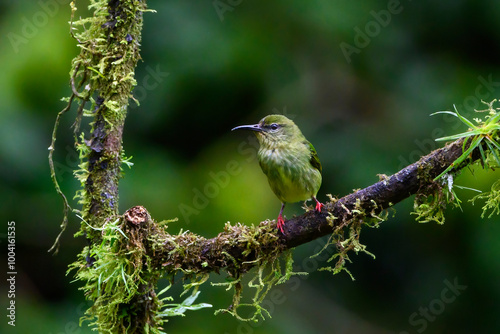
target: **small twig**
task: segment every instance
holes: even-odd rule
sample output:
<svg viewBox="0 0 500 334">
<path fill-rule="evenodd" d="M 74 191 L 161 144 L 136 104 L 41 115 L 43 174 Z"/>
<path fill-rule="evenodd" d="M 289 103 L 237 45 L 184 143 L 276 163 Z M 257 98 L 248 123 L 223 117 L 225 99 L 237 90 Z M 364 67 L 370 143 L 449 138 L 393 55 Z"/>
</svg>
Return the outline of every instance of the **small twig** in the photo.
<svg viewBox="0 0 500 334">
<path fill-rule="evenodd" d="M 84 98 L 84 96 L 80 95 L 75 86 L 75 78 L 81 64 L 82 63 L 78 63 L 75 67 L 75 69 L 72 76 L 71 75 L 70 81 L 73 94 L 78 98 L 83 100 Z M 82 82 L 81 81 L 79 86 L 81 87 Z"/>
<path fill-rule="evenodd" d="M 73 127 L 75 136 L 77 136 L 80 129 L 81 122 L 83 115 L 83 111 L 85 104 L 89 101 L 91 94 L 90 87 L 87 91 L 85 95 L 80 94 L 75 86 L 75 78 L 78 73 L 81 63 L 78 63 L 75 67 L 73 74 L 70 79 L 71 87 L 73 94 L 81 100 L 81 102 L 77 111 L 77 115 L 76 116 L 75 121 L 72 126 Z M 81 88 L 87 80 L 87 71 L 84 71 L 82 79 L 79 84 L 77 88 Z"/>
<path fill-rule="evenodd" d="M 60 111 L 57 115 L 53 129 L 52 135 L 51 144 L 48 149 L 49 151 L 49 156 L 48 156 L 51 178 L 57 193 L 62 197 L 63 201 L 63 221 L 61 224 L 61 230 L 56 238 L 54 243 L 48 252 L 54 252 L 54 255 L 58 253 L 60 241 L 59 240 L 66 228 L 68 223 L 68 214 L 72 209 L 66 197 L 62 191 L 57 180 L 53 159 L 53 153 L 55 150 L 56 135 L 59 124 L 61 118 L 71 107 L 75 94 L 72 94 L 69 99 L 68 103 L 65 108 Z"/>
</svg>

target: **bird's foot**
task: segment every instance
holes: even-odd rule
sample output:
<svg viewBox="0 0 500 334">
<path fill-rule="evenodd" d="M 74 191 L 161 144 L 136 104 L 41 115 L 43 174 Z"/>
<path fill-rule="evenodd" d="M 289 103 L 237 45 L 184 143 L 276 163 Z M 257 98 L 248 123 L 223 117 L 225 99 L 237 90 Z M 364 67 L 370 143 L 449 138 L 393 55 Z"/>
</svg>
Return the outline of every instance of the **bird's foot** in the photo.
<svg viewBox="0 0 500 334">
<path fill-rule="evenodd" d="M 282 215 L 280 214 L 278 217 L 277 222 L 277 226 L 278 230 L 280 230 L 284 235 L 284 231 L 283 229 L 285 221 L 284 220 Z"/>
<path fill-rule="evenodd" d="M 319 212 L 321 212 L 321 211 L 324 206 L 325 205 L 320 202 L 315 198 L 314 199 L 316 202 L 315 210 Z"/>
</svg>

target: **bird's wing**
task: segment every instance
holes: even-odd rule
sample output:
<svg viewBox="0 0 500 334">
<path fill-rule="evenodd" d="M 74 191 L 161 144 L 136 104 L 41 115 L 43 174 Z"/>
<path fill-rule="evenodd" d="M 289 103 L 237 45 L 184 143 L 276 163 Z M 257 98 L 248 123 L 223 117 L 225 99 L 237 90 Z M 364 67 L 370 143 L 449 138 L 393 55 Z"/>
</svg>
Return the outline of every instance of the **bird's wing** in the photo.
<svg viewBox="0 0 500 334">
<path fill-rule="evenodd" d="M 319 170 L 320 172 L 322 171 L 322 167 L 317 153 L 313 145 L 309 142 L 305 142 L 306 145 L 308 145 L 311 155 L 310 160 L 311 165 L 315 168 Z"/>
</svg>

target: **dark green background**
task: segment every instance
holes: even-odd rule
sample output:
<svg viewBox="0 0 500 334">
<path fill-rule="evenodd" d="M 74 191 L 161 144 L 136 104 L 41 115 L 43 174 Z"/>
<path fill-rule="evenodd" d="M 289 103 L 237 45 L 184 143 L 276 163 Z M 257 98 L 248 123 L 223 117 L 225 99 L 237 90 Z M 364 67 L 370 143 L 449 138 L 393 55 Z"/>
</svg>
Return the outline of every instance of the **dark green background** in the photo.
<svg viewBox="0 0 500 334">
<path fill-rule="evenodd" d="M 179 217 L 179 221 L 170 225 L 171 233 L 187 229 L 211 238 L 221 231 L 226 222 L 250 224 L 276 216 L 280 207 L 255 159 L 255 141 L 245 133 L 230 133 L 232 126 L 256 122 L 269 113 L 284 113 L 294 119 L 317 150 L 323 165 L 324 182 L 317 197 L 325 202 L 327 192 L 339 197 L 378 181 L 377 173 L 391 174 L 441 145 L 433 139 L 466 130 L 454 118 L 428 115 L 439 110 L 451 110 L 454 103 L 460 112 L 470 117 L 481 99 L 489 101 L 500 96 L 500 38 L 499 1 L 378 1 L 219 1 L 231 9 L 219 14 L 212 1 L 149 1 L 149 7 L 158 12 L 145 14 L 141 62 L 136 71 L 138 107 L 132 102 L 124 131 L 124 147 L 134 164 L 120 184 L 120 213 L 135 205 L 145 205 L 157 221 Z M 480 219 L 480 203 L 473 206 L 467 201 L 476 193 L 457 189 L 463 201 L 462 209 L 448 209 L 446 225 L 418 224 L 411 215 L 412 198 L 396 206 L 396 215 L 377 229 L 364 229 L 361 239 L 378 258 L 353 254 L 349 268 L 357 280 L 314 270 L 325 264 L 323 259 L 309 259 L 325 240 L 319 240 L 295 249 L 296 269 L 311 272 L 307 277 L 275 288 L 267 302 L 272 319 L 256 324 L 241 323 L 226 315 L 213 316 L 213 310 L 229 306 L 231 294 L 206 283 L 198 300 L 213 304 L 215 308 L 186 313 L 187 317 L 172 318 L 165 329 L 169 333 L 473 333 L 499 332 L 500 224 L 498 216 Z M 1 295 L 0 332 L 89 333 L 88 326 L 76 326 L 86 304 L 71 275 L 65 276 L 66 268 L 86 242 L 71 236 L 78 230 L 79 219 L 72 215 L 57 257 L 47 253 L 59 230 L 63 206 L 50 181 L 47 157 L 55 114 L 65 106 L 59 99 L 70 94 L 68 85 L 71 60 L 79 51 L 69 34 L 69 1 L 0 1 L 0 187 L 2 228 L 0 232 Z M 72 144 L 71 125 L 75 116 L 74 109 L 61 122 L 56 150 L 60 183 L 70 199 L 79 186 L 72 174 L 78 163 Z M 16 329 L 6 325 L 6 234 L 8 221 L 16 222 Z M 499 174 L 475 168 L 456 179 L 457 184 L 487 191 Z M 303 212 L 298 203 L 286 208 L 287 217 Z M 358 47 L 357 52 L 345 57 L 340 45 Z M 78 15 L 86 15 L 86 1 L 77 1 Z M 446 288 L 455 282 L 465 288 L 454 293 Z M 187 216 L 180 211 L 188 206 L 198 211 Z M 428 320 L 417 314 L 430 307 Z M 206 202 L 194 196 L 199 191 L 207 196 Z"/>
</svg>

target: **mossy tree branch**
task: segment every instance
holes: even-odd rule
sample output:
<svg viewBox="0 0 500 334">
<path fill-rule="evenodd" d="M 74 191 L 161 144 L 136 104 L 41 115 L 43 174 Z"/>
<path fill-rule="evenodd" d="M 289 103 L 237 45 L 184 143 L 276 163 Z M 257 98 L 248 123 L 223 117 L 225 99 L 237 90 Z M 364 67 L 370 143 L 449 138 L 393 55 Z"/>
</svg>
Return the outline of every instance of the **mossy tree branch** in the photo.
<svg viewBox="0 0 500 334">
<path fill-rule="evenodd" d="M 73 104 L 78 104 L 75 125 L 75 143 L 81 161 L 75 174 L 82 186 L 75 196 L 83 207 L 78 211 L 82 220 L 79 235 L 86 236 L 89 245 L 80 255 L 80 260 L 69 267 L 77 270 L 77 276 L 86 282 L 84 289 L 88 298 L 94 301 L 94 305 L 86 313 L 88 319 L 93 320 L 100 332 L 148 332 L 148 327 L 157 328 L 158 323 L 154 317 L 159 302 L 154 291 L 158 275 L 141 271 L 142 257 L 135 258 L 130 251 L 127 257 L 119 257 L 117 252 L 131 246 L 125 243 L 116 245 L 106 229 L 118 220 L 118 184 L 122 171 L 122 164 L 126 162 L 122 146 L 123 130 L 132 89 L 136 84 L 135 69 L 140 56 L 140 46 L 143 18 L 143 12 L 147 11 L 145 0 L 90 0 L 89 10 L 93 11 L 93 17 L 74 19 L 77 9 L 74 2 L 70 3 L 72 11 L 70 26 L 70 32 L 81 51 L 73 60 L 70 74 L 71 96 L 65 99 L 67 106 L 57 115 L 49 151 L 49 161 L 52 179 L 58 192 L 64 200 L 65 216 L 61 227 L 63 232 L 67 223 L 67 213 L 71 209 L 57 182 L 53 160 L 57 130 L 61 116 L 70 110 Z M 91 117 L 90 130 L 79 132 L 83 117 Z M 116 288 L 116 282 L 112 274 L 119 274 L 128 294 Z M 51 250 L 57 251 L 60 234 Z M 108 245 L 107 252 L 98 251 L 104 245 Z M 127 281 L 127 277 L 135 278 Z"/>
<path fill-rule="evenodd" d="M 73 104 L 78 104 L 76 120 L 74 124 L 75 144 L 80 154 L 80 169 L 74 172 L 83 187 L 75 195 L 82 207 L 79 211 L 83 219 L 81 233 L 87 236 L 91 243 L 99 243 L 100 236 L 95 229 L 102 227 L 105 222 L 118 215 L 118 187 L 124 155 L 122 144 L 123 129 L 132 88 L 136 85 L 135 68 L 140 57 L 139 51 L 143 19 L 142 15 L 146 8 L 145 0 L 90 0 L 89 9 L 93 11 L 93 17 L 84 18 L 74 21 L 76 9 L 75 3 L 71 1 L 71 10 L 70 32 L 81 50 L 80 54 L 73 59 L 70 74 L 71 96 L 65 99 L 67 105 L 57 116 L 49 149 L 49 161 L 52 179 L 58 192 L 64 200 L 65 216 L 61 230 L 66 228 L 69 205 L 57 182 L 53 160 L 57 130 L 61 116 L 71 109 Z M 83 116 L 91 118 L 89 135 L 79 131 Z M 57 252 L 59 237 L 52 248 Z"/>
<path fill-rule="evenodd" d="M 75 173 L 83 186 L 78 194 L 79 202 L 82 206 L 81 214 L 82 222 L 81 234 L 87 238 L 89 245 L 84 252 L 86 261 L 80 261 L 77 266 L 79 277 L 86 279 L 86 293 L 88 298 L 94 300 L 94 304 L 88 311 L 88 318 L 95 321 L 100 332 L 147 332 L 148 327 L 158 327 L 153 315 L 158 304 L 154 289 L 158 275 L 141 271 L 142 258 L 135 258 L 130 252 L 127 258 L 118 256 L 118 251 L 122 250 L 127 253 L 128 244 L 114 246 L 111 239 L 107 253 L 97 250 L 105 243 L 110 240 L 104 232 L 104 225 L 112 223 L 118 215 L 118 185 L 121 174 L 124 153 L 122 147 L 122 138 L 127 109 L 132 89 L 135 85 L 135 69 L 140 56 L 139 51 L 143 19 L 143 13 L 146 9 L 145 1 L 137 0 L 92 0 L 89 8 L 94 10 L 94 17 L 87 19 L 81 19 L 73 24 L 82 30 L 74 36 L 83 51 L 73 61 L 73 76 L 71 81 L 73 92 L 80 100 L 80 107 L 75 125 L 75 133 L 79 130 L 82 115 L 92 117 L 89 138 L 82 133 L 77 147 L 80 151 L 81 169 Z M 128 295 L 121 294 L 121 289 L 115 289 L 112 272 L 121 275 Z M 126 278 L 130 276 L 140 276 L 141 280 L 128 283 Z M 76 93 L 74 82 L 80 79 L 77 89 L 83 87 L 83 93 Z M 92 106 L 87 110 L 83 109 L 88 100 Z M 96 268 L 99 276 L 94 282 Z"/>
<path fill-rule="evenodd" d="M 380 181 L 370 186 L 343 197 L 327 206 L 327 211 L 336 218 L 333 224 L 327 220 L 327 213 L 319 213 L 313 212 L 294 218 L 287 222 L 288 230 L 281 239 L 286 248 L 294 247 L 331 233 L 335 228 L 347 224 L 353 220 L 359 211 L 366 213 L 364 216 L 378 215 L 383 210 L 417 193 L 421 196 L 431 195 L 440 189 L 443 185 L 433 180 L 443 171 L 455 162 L 463 153 L 464 140 L 460 139 L 440 149 L 434 151 L 389 177 L 382 176 Z M 474 151 L 472 156 L 475 160 L 479 158 L 479 151 Z M 454 169 L 455 173 L 468 164 L 464 163 Z"/>
<path fill-rule="evenodd" d="M 195 288 L 206 280 L 208 273 L 226 271 L 233 282 L 225 284 L 234 287 L 233 304 L 223 312 L 228 312 L 241 319 L 236 309 L 241 306 L 242 276 L 253 268 L 258 266 L 257 275 L 261 279 L 263 267 L 271 265 L 271 275 L 285 279 L 294 274 L 291 269 L 293 260 L 289 256 L 284 273 L 278 263 L 280 257 L 291 249 L 326 235 L 331 235 L 330 244 L 336 247 L 338 253 L 331 258 L 336 260 L 335 268 L 326 268 L 336 273 L 342 270 L 348 271 L 344 266 L 349 251 L 363 251 L 369 254 L 359 240 L 359 235 L 362 225 L 374 225 L 385 219 L 383 211 L 416 193 L 416 203 L 424 203 L 429 196 L 441 211 L 450 199 L 444 196 L 449 186 L 434 179 L 449 167 L 453 165 L 452 175 L 481 157 L 479 148 L 472 151 L 471 155 L 460 164 L 454 165 L 457 160 L 469 146 L 466 139 L 460 139 L 423 157 L 418 161 L 389 177 L 383 176 L 380 181 L 370 186 L 338 199 L 331 199 L 320 213 L 312 210 L 286 221 L 284 234 L 279 233 L 274 221 L 265 221 L 256 226 L 234 225 L 226 224 L 224 231 L 214 238 L 208 239 L 187 231 L 176 235 L 169 234 L 166 227 L 162 227 L 154 221 L 143 207 L 135 207 L 128 210 L 123 217 L 123 228 L 128 231 L 131 226 L 142 231 L 140 235 L 147 236 L 147 240 L 142 240 L 144 256 L 151 260 L 150 267 L 171 278 L 180 272 L 185 279 L 191 279 Z M 256 310 L 253 316 L 244 320 L 256 320 L 257 316 L 264 317 L 258 301 L 263 299 L 262 290 L 257 290 L 251 304 Z M 278 281 L 272 281 L 264 284 L 274 285 Z"/>
<path fill-rule="evenodd" d="M 132 89 L 135 84 L 134 73 L 136 65 L 140 57 L 139 50 L 142 26 L 142 13 L 146 8 L 144 2 L 135 0 L 117 1 L 93 1 L 92 6 L 95 11 L 88 30 L 79 34 L 77 39 L 82 50 L 80 55 L 74 59 L 75 77 L 81 77 L 79 87 L 85 86 L 81 99 L 84 105 L 87 99 L 92 101 L 90 110 L 82 112 L 92 115 L 90 137 L 80 142 L 84 170 L 80 179 L 83 185 L 83 191 L 80 196 L 82 206 L 82 217 L 92 228 L 85 228 L 88 238 L 100 237 L 93 228 L 99 228 L 111 217 L 118 216 L 118 183 L 121 175 L 122 157 L 122 133 Z M 74 126 L 78 131 L 80 118 Z"/>
<path fill-rule="evenodd" d="M 368 187 L 327 203 L 323 212 L 310 211 L 286 221 L 284 234 L 278 233 L 275 223 L 267 221 L 260 223 L 259 231 L 253 231 L 250 227 L 239 225 L 228 227 L 216 237 L 211 239 L 185 234 L 176 238 L 171 236 L 160 236 L 154 240 L 161 246 L 155 249 L 154 262 L 168 271 L 180 269 L 190 272 L 217 272 L 227 267 L 232 271 L 236 265 L 245 272 L 251 268 L 262 253 L 279 250 L 283 251 L 309 242 L 323 236 L 331 234 L 360 220 L 372 219 L 386 209 L 418 192 L 420 196 L 428 195 L 443 186 L 432 180 L 454 162 L 462 153 L 464 139 L 460 139 L 423 157 L 390 177 L 384 177 L 378 182 Z M 189 253 L 190 257 L 182 257 L 173 250 L 180 247 Z M 252 248 L 248 240 L 258 245 L 259 251 L 247 251 Z M 477 159 L 479 153 L 474 151 L 473 156 Z M 255 234 L 252 239 L 247 236 L 251 233 Z M 462 166 L 457 166 L 454 171 L 460 170 Z"/>
</svg>

